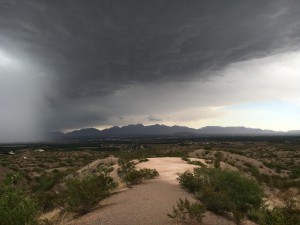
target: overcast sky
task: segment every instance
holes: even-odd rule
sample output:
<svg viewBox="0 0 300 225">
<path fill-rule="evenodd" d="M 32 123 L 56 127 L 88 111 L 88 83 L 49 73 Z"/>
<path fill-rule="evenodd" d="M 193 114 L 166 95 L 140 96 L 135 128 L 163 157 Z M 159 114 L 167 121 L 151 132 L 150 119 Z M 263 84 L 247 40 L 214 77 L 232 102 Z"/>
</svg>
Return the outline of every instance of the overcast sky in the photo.
<svg viewBox="0 0 300 225">
<path fill-rule="evenodd" d="M 121 126 L 134 123 L 153 124 L 182 125 L 197 128 L 210 125 L 229 126 L 242 126 L 278 130 L 287 130 L 300 129 L 300 1 L 294 0 L 124 0 L 0 0 L 0 141 L 21 141 L 38 139 L 43 132 L 58 130 L 64 131 L 88 127 L 102 128 L 117 125 Z"/>
</svg>

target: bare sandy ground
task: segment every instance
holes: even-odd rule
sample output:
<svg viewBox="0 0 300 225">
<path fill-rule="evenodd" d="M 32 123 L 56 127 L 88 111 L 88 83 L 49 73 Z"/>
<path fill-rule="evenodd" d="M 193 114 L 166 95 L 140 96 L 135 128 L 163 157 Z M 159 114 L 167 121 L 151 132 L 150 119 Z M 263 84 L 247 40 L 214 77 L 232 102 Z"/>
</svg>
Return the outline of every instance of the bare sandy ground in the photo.
<svg viewBox="0 0 300 225">
<path fill-rule="evenodd" d="M 164 157 L 160 158 L 149 158 L 149 162 L 144 162 L 137 165 L 138 168 L 148 168 L 155 169 L 159 172 L 160 176 L 156 179 L 159 181 L 163 181 L 168 182 L 168 183 L 177 185 L 178 183 L 177 179 L 179 174 L 184 172 L 188 170 L 190 171 L 199 166 L 191 165 L 193 164 L 188 164 L 180 158 L 168 157 Z"/>
<path fill-rule="evenodd" d="M 143 184 L 135 186 L 132 188 L 115 194 L 101 203 L 100 207 L 92 212 L 69 223 L 69 225 L 80 225 L 84 224 L 89 225 L 160 225 L 171 224 L 171 219 L 166 215 L 171 212 L 173 207 L 179 198 L 187 198 L 193 201 L 194 197 L 193 195 L 180 188 L 177 180 L 178 174 L 187 170 L 191 170 L 197 166 L 188 164 L 179 158 L 170 158 L 152 158 L 147 162 L 141 163 L 137 165 L 140 168 L 155 168 L 160 173 L 160 177 L 154 180 L 148 181 Z M 208 212 L 204 220 L 204 225 L 234 225 L 233 222 Z"/>
</svg>

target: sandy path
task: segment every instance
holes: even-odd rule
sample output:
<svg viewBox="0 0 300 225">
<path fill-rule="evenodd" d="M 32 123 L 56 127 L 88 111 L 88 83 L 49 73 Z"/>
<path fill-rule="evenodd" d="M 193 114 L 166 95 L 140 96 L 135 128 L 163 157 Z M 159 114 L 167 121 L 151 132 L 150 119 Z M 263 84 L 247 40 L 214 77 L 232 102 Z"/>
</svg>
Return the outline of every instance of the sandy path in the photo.
<svg viewBox="0 0 300 225">
<path fill-rule="evenodd" d="M 152 180 L 140 185 L 135 186 L 131 189 L 115 194 L 103 202 L 101 207 L 88 214 L 73 221 L 69 225 L 80 225 L 84 224 L 89 225 L 157 225 L 170 224 L 170 220 L 167 215 L 172 209 L 178 199 L 187 197 L 188 199 L 192 199 L 194 197 L 179 187 L 177 179 L 178 173 L 182 173 L 188 169 L 194 169 L 194 165 L 187 164 L 179 158 L 154 158 L 149 161 L 138 165 L 138 167 L 142 168 L 144 167 L 157 169 L 160 174 L 159 178 Z M 234 223 L 224 220 L 223 218 L 217 217 L 208 213 L 205 224 L 226 225 L 230 225 Z"/>
<path fill-rule="evenodd" d="M 149 162 L 144 162 L 137 165 L 138 168 L 148 168 L 155 169 L 159 172 L 160 176 L 156 179 L 159 181 L 163 181 L 172 184 L 178 185 L 178 183 L 177 179 L 179 174 L 184 172 L 188 170 L 192 171 L 193 169 L 197 167 L 197 166 L 190 164 L 188 164 L 180 158 L 168 157 L 164 157 L 160 158 L 149 158 Z"/>
<path fill-rule="evenodd" d="M 79 225 L 83 224 L 92 225 L 153 225 L 166 224 L 170 221 L 167 215 L 172 209 L 179 197 L 184 197 L 189 195 L 177 186 L 168 183 L 152 181 L 136 186 L 133 188 L 114 195 L 101 204 L 105 206 L 89 214 L 78 219 L 70 224 Z"/>
</svg>

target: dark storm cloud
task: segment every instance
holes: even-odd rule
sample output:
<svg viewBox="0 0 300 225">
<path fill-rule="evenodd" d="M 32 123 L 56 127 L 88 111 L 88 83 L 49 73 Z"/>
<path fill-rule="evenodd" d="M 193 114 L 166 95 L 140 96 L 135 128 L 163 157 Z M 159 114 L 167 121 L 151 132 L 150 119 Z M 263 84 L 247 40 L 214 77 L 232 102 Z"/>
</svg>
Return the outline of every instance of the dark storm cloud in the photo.
<svg viewBox="0 0 300 225">
<path fill-rule="evenodd" d="M 52 129 L 59 129 L 104 123 L 112 110 L 102 107 L 101 98 L 132 84 L 174 82 L 188 81 L 208 77 L 206 71 L 222 68 L 230 63 L 251 58 L 259 57 L 272 53 L 273 51 L 297 48 L 300 34 L 299 1 L 285 0 L 228 0 L 209 0 L 205 1 L 195 0 L 158 0 L 154 1 L 144 0 L 92 0 L 88 1 L 82 0 L 47 1 L 43 0 L 8 0 L 0 2 L 0 47 L 20 55 L 26 60 L 28 58 L 43 67 L 52 83 L 52 91 L 45 93 L 45 101 L 49 108 L 45 108 L 46 126 Z M 72 111 L 77 113 L 69 116 Z"/>
</svg>

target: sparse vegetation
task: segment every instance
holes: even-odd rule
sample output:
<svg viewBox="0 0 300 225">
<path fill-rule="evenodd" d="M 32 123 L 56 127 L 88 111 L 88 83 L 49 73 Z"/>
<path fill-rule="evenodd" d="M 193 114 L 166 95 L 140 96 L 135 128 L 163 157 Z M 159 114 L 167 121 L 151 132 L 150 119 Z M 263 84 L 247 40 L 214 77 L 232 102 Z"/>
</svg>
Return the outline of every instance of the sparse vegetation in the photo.
<svg viewBox="0 0 300 225">
<path fill-rule="evenodd" d="M 159 174 L 155 169 L 151 169 L 145 168 L 136 170 L 135 163 L 131 161 L 127 161 L 124 159 L 120 159 L 119 158 L 118 163 L 120 166 L 120 168 L 118 170 L 118 174 L 128 186 L 133 185 L 141 183 L 143 180 L 148 179 L 152 179 L 160 175 Z"/>
<path fill-rule="evenodd" d="M 92 168 L 88 168 L 81 176 L 77 171 L 95 160 L 114 156 L 119 158 L 119 167 L 118 174 L 124 182 L 130 186 L 141 182 L 145 179 L 150 179 L 157 176 L 157 171 L 146 169 L 140 170 L 136 168 L 135 163 L 142 163 L 153 157 L 180 157 L 188 163 L 201 166 L 201 172 L 197 175 L 193 173 L 182 173 L 181 180 L 191 192 L 196 193 L 198 198 L 207 209 L 229 217 L 235 216 L 237 222 L 247 217 L 261 225 L 289 225 L 300 224 L 298 218 L 299 210 L 291 204 L 285 204 L 283 194 L 290 189 L 299 191 L 292 196 L 299 197 L 300 179 L 299 165 L 300 161 L 300 141 L 298 137 L 223 137 L 212 139 L 208 138 L 179 140 L 175 137 L 173 139 L 111 140 L 100 142 L 87 142 L 52 144 L 42 145 L 36 144 L 5 146 L 0 147 L 5 153 L 13 149 L 16 155 L 0 154 L 0 180 L 8 173 L 18 172 L 18 176 L 10 176 L 11 182 L 10 188 L 2 184 L 0 192 L 7 191 L 8 196 L 14 196 L 16 209 L 19 203 L 25 205 L 28 210 L 33 212 L 32 222 L 26 224 L 35 224 L 38 212 L 45 212 L 55 208 L 59 205 L 62 209 L 72 211 L 68 204 L 59 203 L 66 187 L 66 179 L 82 179 L 79 177 L 103 175 L 109 177 L 111 173 L 116 177 L 114 169 L 118 166 L 108 163 L 101 163 Z M 274 209 L 263 207 L 257 208 L 257 204 L 247 203 L 245 207 L 237 202 L 245 201 L 243 197 L 232 195 L 228 189 L 229 187 L 235 190 L 234 193 L 243 193 L 243 191 L 224 183 L 225 178 L 231 180 L 230 176 L 217 174 L 213 169 L 204 170 L 208 163 L 210 167 L 220 167 L 239 171 L 248 177 L 249 182 L 262 187 L 267 194 L 266 198 L 275 198 Z M 101 200 L 102 196 L 99 201 L 87 210 L 80 210 L 75 213 L 81 214 L 93 209 Z M 236 185 L 242 189 L 250 184 Z M 45 152 L 37 152 L 33 149 L 45 149 Z M 2 219 L 4 211 L 0 209 L 0 218 Z M 19 188 L 14 184 L 19 179 Z M 30 215 L 25 212 L 18 211 L 23 215 Z M 112 189 L 102 197 L 108 196 Z M 199 160 L 193 160 L 189 158 L 199 158 Z M 234 180 L 240 180 L 234 175 Z M 75 203 L 69 203 L 75 207 Z M 224 170 L 217 169 L 223 173 Z M 0 225 L 4 225 L 1 220 Z M 179 210 L 178 206 L 174 207 Z"/>
<path fill-rule="evenodd" d="M 199 203 L 198 202 L 192 203 L 189 202 L 186 198 L 183 200 L 180 198 L 177 202 L 176 206 L 173 207 L 173 212 L 167 215 L 175 221 L 175 222 L 180 224 L 185 225 L 202 224 L 202 218 L 204 217 L 205 207 Z"/>
<path fill-rule="evenodd" d="M 58 171 L 56 171 L 51 174 L 46 176 L 41 176 L 37 178 L 37 184 L 33 186 L 33 191 L 38 193 L 42 193 L 48 191 L 52 188 L 63 178 L 65 174 L 62 173 Z"/>
<path fill-rule="evenodd" d="M 223 153 L 222 152 L 218 152 L 215 154 L 214 167 L 216 168 L 220 168 L 220 162 L 222 161 L 223 157 Z"/>
<path fill-rule="evenodd" d="M 201 167 L 206 168 L 207 166 L 203 163 L 199 161 L 195 160 L 192 160 L 186 157 L 185 157 L 180 158 L 184 161 L 185 161 L 190 164 L 201 166 Z"/>
<path fill-rule="evenodd" d="M 269 209 L 265 206 L 257 210 L 255 210 L 249 213 L 248 217 L 254 221 L 261 225 L 299 225 L 300 223 L 300 200 L 298 199 L 294 199 L 287 195 L 283 207 L 276 207 L 272 209 Z"/>
<path fill-rule="evenodd" d="M 262 202 L 262 190 L 256 182 L 243 176 L 239 172 L 217 169 L 208 169 L 196 168 L 193 173 L 186 172 L 179 176 L 179 181 L 182 187 L 186 188 L 192 192 L 196 193 L 199 199 L 207 209 L 222 215 L 227 215 L 230 211 L 233 215 L 237 225 L 241 222 L 249 210 L 259 208 Z"/>
<path fill-rule="evenodd" d="M 152 179 L 160 175 L 159 174 L 156 169 L 142 168 L 144 169 L 135 170 L 137 169 L 132 169 L 126 172 L 126 173 L 123 178 L 124 181 L 129 185 L 133 185 L 141 183 L 143 180 L 148 179 Z"/>
<path fill-rule="evenodd" d="M 107 175 L 101 174 L 100 176 L 92 175 L 85 176 L 81 178 L 76 178 L 67 180 L 64 188 L 60 191 L 58 203 L 64 210 L 80 214 L 84 214 L 88 212 L 98 204 L 102 200 L 109 196 L 112 190 L 114 190 L 117 186 L 113 179 Z"/>
<path fill-rule="evenodd" d="M 37 225 L 38 209 L 36 204 L 28 194 L 17 186 L 19 181 L 18 175 L 8 175 L 0 185 L 0 225 Z"/>
</svg>

